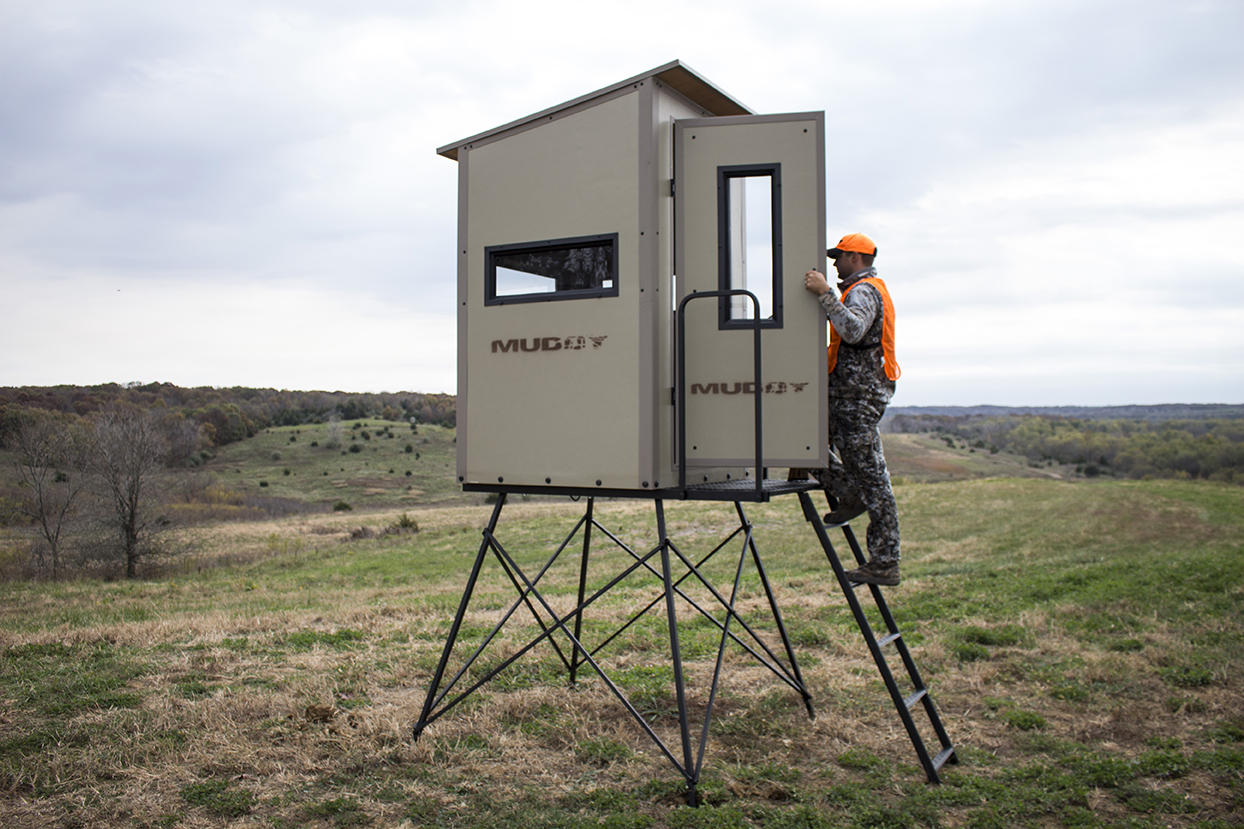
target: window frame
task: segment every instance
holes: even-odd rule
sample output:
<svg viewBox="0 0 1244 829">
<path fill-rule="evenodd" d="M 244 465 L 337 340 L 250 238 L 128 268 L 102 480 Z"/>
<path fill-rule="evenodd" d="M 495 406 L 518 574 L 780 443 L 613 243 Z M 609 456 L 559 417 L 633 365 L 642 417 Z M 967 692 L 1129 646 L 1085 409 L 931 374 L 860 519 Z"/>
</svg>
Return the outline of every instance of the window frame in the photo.
<svg viewBox="0 0 1244 829">
<path fill-rule="evenodd" d="M 619 296 L 619 233 L 611 233 L 489 246 L 485 246 L 485 306 L 612 297 Z M 599 288 L 506 295 L 497 296 L 497 259 L 499 255 L 512 255 L 516 253 L 534 253 L 583 247 L 608 247 L 611 252 L 609 265 L 613 284 L 611 288 Z"/>
<path fill-rule="evenodd" d="M 771 209 L 772 279 L 772 317 L 760 320 L 761 328 L 782 328 L 783 293 L 782 288 L 781 162 L 739 165 L 720 165 L 717 169 L 718 200 L 718 290 L 731 290 L 730 267 L 732 262 L 729 179 L 754 177 L 766 175 L 770 178 Z M 724 297 L 719 300 L 719 329 L 753 329 L 753 320 L 745 318 L 732 319 L 729 298 Z"/>
</svg>

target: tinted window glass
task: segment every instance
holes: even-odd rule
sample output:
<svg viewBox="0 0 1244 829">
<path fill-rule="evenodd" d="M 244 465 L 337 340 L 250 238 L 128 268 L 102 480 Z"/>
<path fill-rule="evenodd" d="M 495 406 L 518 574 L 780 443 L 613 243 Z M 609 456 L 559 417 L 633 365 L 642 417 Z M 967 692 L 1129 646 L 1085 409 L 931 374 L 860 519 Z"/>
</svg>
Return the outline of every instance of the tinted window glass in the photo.
<svg viewBox="0 0 1244 829">
<path fill-rule="evenodd" d="M 486 303 L 495 304 L 595 297 L 617 295 L 617 233 L 607 235 L 490 247 L 486 249 L 487 269 Z"/>
</svg>

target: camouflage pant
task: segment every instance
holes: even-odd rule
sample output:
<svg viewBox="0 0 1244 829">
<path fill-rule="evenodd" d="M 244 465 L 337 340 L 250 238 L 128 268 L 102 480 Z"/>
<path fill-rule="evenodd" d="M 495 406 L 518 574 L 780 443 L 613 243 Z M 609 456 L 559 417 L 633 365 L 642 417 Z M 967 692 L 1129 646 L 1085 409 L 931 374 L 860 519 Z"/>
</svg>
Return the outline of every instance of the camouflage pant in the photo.
<svg viewBox="0 0 1244 829">
<path fill-rule="evenodd" d="M 830 455 L 829 468 L 818 473 L 818 477 L 836 499 L 854 493 L 865 504 L 870 520 L 865 539 L 871 560 L 886 566 L 898 563 L 900 556 L 900 543 L 896 504 L 884 458 L 878 425 L 885 408 L 885 402 L 831 397 L 829 401 L 829 442 L 837 457 Z"/>
</svg>

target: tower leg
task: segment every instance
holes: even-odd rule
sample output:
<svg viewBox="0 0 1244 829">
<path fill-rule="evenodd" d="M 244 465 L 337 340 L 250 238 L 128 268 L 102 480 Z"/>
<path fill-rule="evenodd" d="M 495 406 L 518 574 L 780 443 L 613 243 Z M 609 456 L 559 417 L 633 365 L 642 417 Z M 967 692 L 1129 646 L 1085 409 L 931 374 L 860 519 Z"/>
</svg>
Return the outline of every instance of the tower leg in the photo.
<svg viewBox="0 0 1244 829">
<path fill-rule="evenodd" d="M 589 498 L 587 504 L 584 525 L 584 534 L 582 550 L 574 628 L 574 639 L 577 644 L 581 639 L 583 613 L 582 609 L 584 605 L 593 520 L 594 504 L 594 498 Z M 578 666 L 586 655 L 576 644 L 572 656 L 570 668 L 570 685 L 575 684 Z"/>
<path fill-rule="evenodd" d="M 687 798 L 690 806 L 698 806 L 697 778 L 692 747 L 683 668 L 678 632 L 674 585 L 671 574 L 670 557 L 670 542 L 666 529 L 663 501 L 658 499 L 655 503 L 660 550 L 663 584 L 666 606 L 671 653 L 683 756 L 682 770 L 688 786 Z"/>
<path fill-rule="evenodd" d="M 461 627 L 488 550 L 490 542 L 506 500 L 506 493 L 500 493 L 483 537 L 471 572 L 434 675 L 419 719 L 413 729 L 413 739 L 417 740 L 428 723 L 444 673 Z"/>
</svg>

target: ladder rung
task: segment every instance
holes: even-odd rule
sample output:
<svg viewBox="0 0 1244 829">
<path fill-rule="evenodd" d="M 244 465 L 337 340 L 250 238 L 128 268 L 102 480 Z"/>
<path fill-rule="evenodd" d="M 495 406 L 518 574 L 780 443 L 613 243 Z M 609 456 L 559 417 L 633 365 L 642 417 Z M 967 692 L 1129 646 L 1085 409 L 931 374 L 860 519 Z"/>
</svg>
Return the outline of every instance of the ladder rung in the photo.
<svg viewBox="0 0 1244 829">
<path fill-rule="evenodd" d="M 900 638 L 902 634 L 899 632 L 894 632 L 878 640 L 878 646 L 883 647 Z"/>
<path fill-rule="evenodd" d="M 918 702 L 925 697 L 928 693 L 927 689 L 920 689 L 909 696 L 905 698 L 904 702 L 908 711 Z"/>
<path fill-rule="evenodd" d="M 941 751 L 940 753 L 933 758 L 932 763 L 934 769 L 938 770 L 949 760 L 954 756 L 955 750 L 953 746 L 949 746 Z"/>
</svg>

